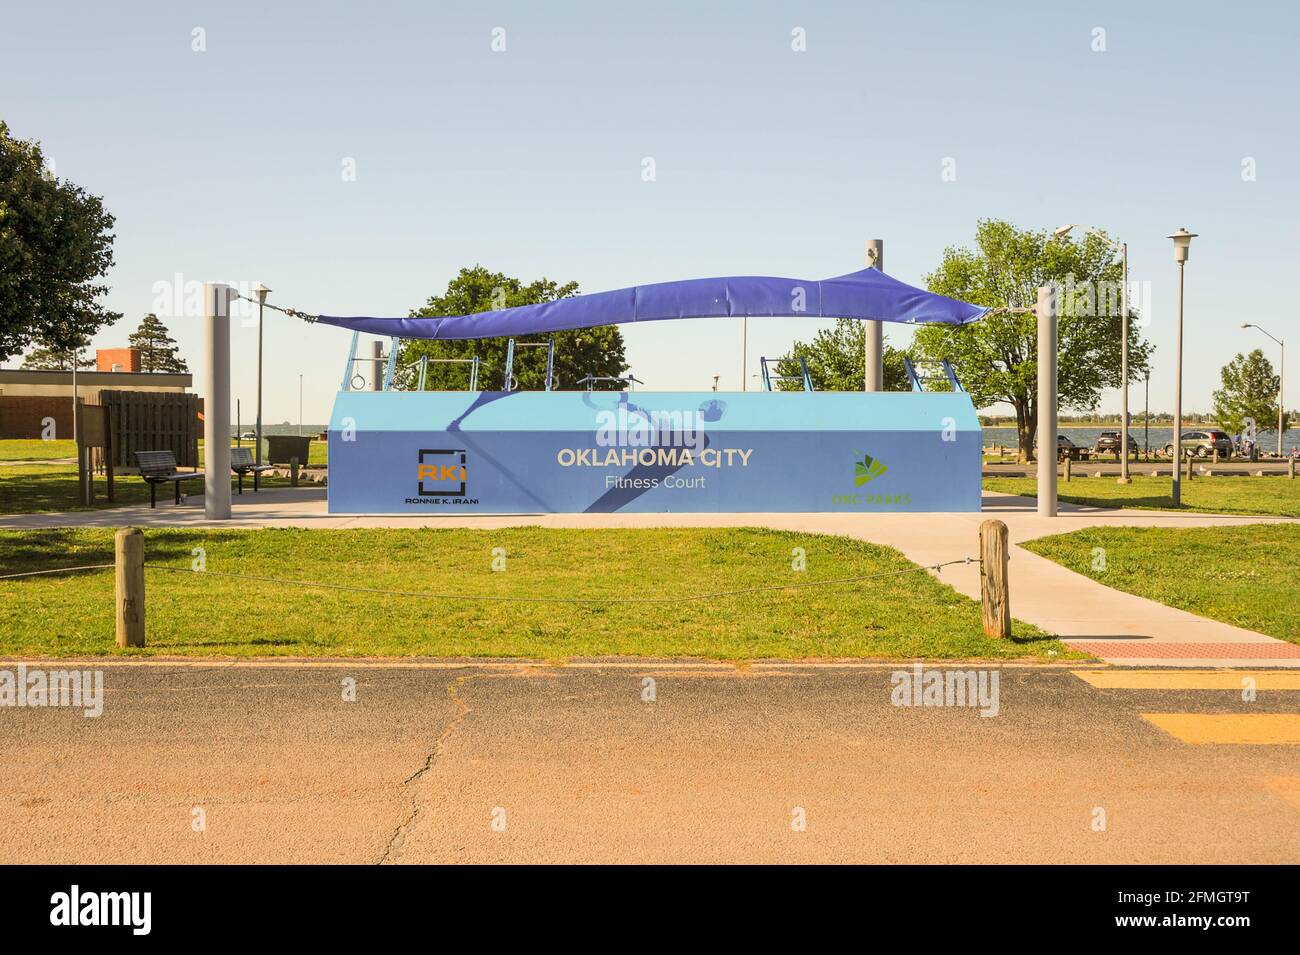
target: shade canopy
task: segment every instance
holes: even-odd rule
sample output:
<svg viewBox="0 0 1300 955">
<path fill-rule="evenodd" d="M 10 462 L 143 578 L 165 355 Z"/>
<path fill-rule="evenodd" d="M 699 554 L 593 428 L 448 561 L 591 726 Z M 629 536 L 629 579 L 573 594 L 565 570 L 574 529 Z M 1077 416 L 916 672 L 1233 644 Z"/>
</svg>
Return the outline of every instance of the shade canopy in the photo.
<svg viewBox="0 0 1300 955">
<path fill-rule="evenodd" d="M 555 301 L 450 317 L 408 317 L 402 318 L 317 316 L 317 322 L 386 337 L 453 340 L 519 336 L 618 324 L 695 318 L 774 317 L 811 318 L 842 318 L 907 323 L 965 324 L 979 319 L 989 310 L 917 288 L 870 268 L 834 278 L 818 280 L 755 276 L 720 277 L 651 284 L 566 298 Z"/>
</svg>

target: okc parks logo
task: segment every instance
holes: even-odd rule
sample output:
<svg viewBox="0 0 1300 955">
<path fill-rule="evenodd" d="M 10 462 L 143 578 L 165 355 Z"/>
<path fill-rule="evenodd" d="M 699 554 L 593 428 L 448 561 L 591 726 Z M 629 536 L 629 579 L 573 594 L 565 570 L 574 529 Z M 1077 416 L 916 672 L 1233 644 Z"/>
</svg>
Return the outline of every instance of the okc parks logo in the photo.
<svg viewBox="0 0 1300 955">
<path fill-rule="evenodd" d="M 856 492 L 833 493 L 831 497 L 831 507 L 836 508 L 865 508 L 886 507 L 890 508 L 909 507 L 912 502 L 910 491 L 896 489 L 892 491 L 870 492 Z M 858 488 L 884 476 L 889 470 L 888 466 L 863 451 L 861 457 L 854 462 L 854 487 Z M 897 481 L 887 482 L 896 485 Z"/>
<path fill-rule="evenodd" d="M 864 453 L 862 459 L 855 463 L 855 487 L 860 487 L 887 472 L 888 468 L 881 462 Z"/>
<path fill-rule="evenodd" d="M 462 496 L 466 493 L 467 477 L 466 450 L 462 449 L 420 449 L 418 461 L 418 492 L 421 497 L 436 496 Z"/>
</svg>

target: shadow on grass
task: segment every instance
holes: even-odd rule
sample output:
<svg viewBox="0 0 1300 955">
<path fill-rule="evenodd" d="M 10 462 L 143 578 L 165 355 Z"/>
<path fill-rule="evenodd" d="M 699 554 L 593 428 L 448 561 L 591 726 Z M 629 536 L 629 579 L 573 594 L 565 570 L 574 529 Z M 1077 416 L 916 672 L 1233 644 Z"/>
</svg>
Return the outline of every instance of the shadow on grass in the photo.
<svg viewBox="0 0 1300 955">
<path fill-rule="evenodd" d="M 109 529 L 52 528 L 8 531 L 3 534 L 4 547 L 0 552 L 0 575 L 75 566 L 111 563 L 115 560 L 114 530 Z M 171 561 L 188 563 L 192 556 L 194 532 L 182 530 L 151 529 L 146 532 L 146 561 L 156 563 Z M 205 545 L 238 539 L 240 531 L 202 531 Z M 13 583 L 24 582 L 21 578 Z M 34 581 L 42 578 L 29 578 Z"/>
</svg>

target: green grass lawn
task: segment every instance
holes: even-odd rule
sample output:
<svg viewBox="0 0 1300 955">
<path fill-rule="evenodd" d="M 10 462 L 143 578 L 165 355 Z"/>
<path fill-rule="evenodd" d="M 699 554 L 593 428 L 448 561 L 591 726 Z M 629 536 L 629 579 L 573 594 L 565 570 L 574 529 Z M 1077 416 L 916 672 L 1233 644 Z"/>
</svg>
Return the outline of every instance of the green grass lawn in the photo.
<svg viewBox="0 0 1300 955">
<path fill-rule="evenodd" d="M 1182 510 L 1226 513 L 1300 517 L 1300 480 L 1290 480 L 1284 476 L 1251 477 L 1239 476 L 1215 476 L 1181 480 Z M 1060 500 L 1082 505 L 1147 509 L 1174 509 L 1170 497 L 1171 479 L 1135 475 L 1129 485 L 1117 484 L 1114 477 L 1076 478 L 1070 482 L 1058 480 L 1058 495 Z M 985 490 L 1036 497 L 1036 478 L 985 477 L 983 484 Z"/>
<path fill-rule="evenodd" d="M 1300 525 L 1276 524 L 1209 528 L 1091 528 L 1031 541 L 1022 546 L 1106 585 L 1201 615 L 1300 644 L 1300 605 L 1294 598 L 1296 569 L 1300 567 Z M 1099 570 L 1095 548 L 1104 548 L 1104 570 Z"/>
<path fill-rule="evenodd" d="M 11 439 L 0 440 L 0 461 L 45 460 L 76 457 L 76 443 L 70 440 Z"/>
<path fill-rule="evenodd" d="M 0 514 L 12 514 L 69 511 L 99 510 L 127 505 L 149 504 L 148 484 L 137 475 L 116 475 L 114 483 L 115 501 L 111 506 L 106 499 L 106 481 L 102 475 L 95 475 L 95 503 L 90 507 L 80 503 L 76 464 L 34 463 L 0 466 Z M 174 491 L 170 484 L 158 485 L 157 498 L 160 507 L 172 505 Z M 284 487 L 289 485 L 289 480 L 264 473 L 260 482 L 263 487 Z M 182 493 L 202 494 L 204 481 L 200 479 L 182 483 Z M 251 493 L 252 480 L 250 476 L 245 478 L 245 493 Z"/>
<path fill-rule="evenodd" d="M 146 569 L 148 653 L 165 655 L 424 656 L 510 656 L 551 659 L 593 655 L 682 656 L 728 659 L 830 657 L 941 658 L 1066 658 L 1074 655 L 1056 641 L 1017 621 L 1011 641 L 989 639 L 982 634 L 979 606 L 908 562 L 895 550 L 839 537 L 749 529 L 578 530 L 515 528 L 502 530 L 408 529 L 195 531 L 146 530 L 146 562 L 184 568 L 182 573 Z M 118 654 L 113 642 L 113 573 L 108 570 L 0 582 L 0 655 Z M 396 590 L 480 595 L 683 598 L 714 591 L 901 571 L 909 573 L 853 583 L 657 603 L 517 603 L 434 599 L 325 590 L 215 576 L 214 571 Z M 113 542 L 110 530 L 0 531 L 0 574 L 41 568 L 112 562 Z M 800 573 L 790 567 L 793 547 L 805 548 L 808 568 Z M 207 574 L 190 571 L 196 547 L 204 548 Z M 493 548 L 505 548 L 506 570 L 492 571 Z"/>
</svg>

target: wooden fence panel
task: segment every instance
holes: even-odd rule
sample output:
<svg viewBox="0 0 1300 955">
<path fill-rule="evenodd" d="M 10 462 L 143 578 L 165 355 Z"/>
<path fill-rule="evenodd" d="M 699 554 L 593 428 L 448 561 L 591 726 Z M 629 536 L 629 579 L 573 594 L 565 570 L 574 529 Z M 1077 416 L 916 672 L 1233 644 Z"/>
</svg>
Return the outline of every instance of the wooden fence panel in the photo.
<svg viewBox="0 0 1300 955">
<path fill-rule="evenodd" d="M 101 404 L 112 408 L 113 436 L 112 443 L 113 461 L 118 468 L 136 468 L 135 452 L 141 450 L 172 450 L 180 467 L 198 467 L 199 399 L 197 395 L 185 393 L 127 391 L 106 391 L 100 393 Z"/>
</svg>

